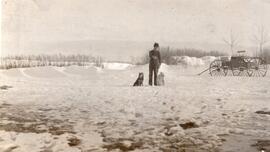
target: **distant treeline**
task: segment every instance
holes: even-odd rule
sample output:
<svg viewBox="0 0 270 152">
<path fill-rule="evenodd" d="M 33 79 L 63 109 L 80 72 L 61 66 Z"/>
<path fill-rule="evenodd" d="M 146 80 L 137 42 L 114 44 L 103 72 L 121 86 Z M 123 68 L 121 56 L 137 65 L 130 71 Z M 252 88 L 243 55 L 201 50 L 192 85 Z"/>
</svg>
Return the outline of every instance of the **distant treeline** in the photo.
<svg viewBox="0 0 270 152">
<path fill-rule="evenodd" d="M 172 61 L 172 57 L 175 56 L 183 56 L 196 57 L 198 58 L 206 56 L 224 56 L 228 54 L 217 51 L 205 51 L 198 49 L 189 48 L 177 49 L 173 49 L 169 47 L 161 47 L 160 50 L 162 62 L 171 65 L 169 64 L 174 64 L 176 63 Z M 136 59 L 133 59 L 136 64 L 145 64 L 149 62 L 149 55 L 147 52 L 145 55 L 140 58 Z"/>
<path fill-rule="evenodd" d="M 38 61 L 49 61 L 54 62 L 52 61 L 73 62 L 88 62 L 96 60 L 94 59 L 96 58 L 90 55 L 84 55 L 80 54 L 74 55 L 64 55 L 60 53 L 61 54 L 53 54 L 47 55 L 49 54 L 32 55 L 20 55 L 8 56 L 1 58 L 4 59 L 21 60 Z"/>
<path fill-rule="evenodd" d="M 55 54 L 49 55 L 44 54 L 40 55 L 20 55 L 8 56 L 1 58 L 0 63 L 0 69 L 22 68 L 30 67 L 45 66 L 58 66 L 60 67 L 65 66 L 76 65 L 81 66 L 85 66 L 90 64 L 94 64 L 96 66 L 101 67 L 104 61 L 102 57 L 94 57 L 90 55 L 80 55 L 82 54 L 72 55 Z"/>
</svg>

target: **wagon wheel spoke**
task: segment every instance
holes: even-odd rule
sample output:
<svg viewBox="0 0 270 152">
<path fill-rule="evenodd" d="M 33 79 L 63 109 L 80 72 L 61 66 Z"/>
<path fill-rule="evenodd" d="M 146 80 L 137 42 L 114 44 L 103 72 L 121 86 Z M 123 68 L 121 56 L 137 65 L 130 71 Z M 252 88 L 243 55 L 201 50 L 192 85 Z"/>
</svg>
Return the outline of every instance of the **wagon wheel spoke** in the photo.
<svg viewBox="0 0 270 152">
<path fill-rule="evenodd" d="M 247 73 L 250 78 L 253 74 L 253 70 L 252 69 L 248 69 L 247 72 Z"/>
<path fill-rule="evenodd" d="M 254 66 L 251 68 L 253 68 L 253 72 L 252 76 L 257 77 L 264 77 L 266 75 L 267 71 L 267 65 L 265 61 L 260 58 L 256 58 L 256 60 L 255 58 L 253 62 Z"/>
<path fill-rule="evenodd" d="M 240 72 L 239 76 L 249 76 L 249 69 L 245 67 L 241 67 L 239 68 Z"/>
<path fill-rule="evenodd" d="M 228 69 L 224 69 L 224 71 L 223 71 L 225 75 L 226 77 L 228 73 Z"/>
<path fill-rule="evenodd" d="M 263 75 L 268 71 L 265 69 L 259 69 L 258 71 Z"/>
<path fill-rule="evenodd" d="M 254 70 L 254 76 L 260 77 L 261 76 L 265 76 L 266 72 L 266 70 Z"/>
<path fill-rule="evenodd" d="M 232 72 L 233 76 L 239 76 L 240 74 L 240 70 L 238 69 L 232 69 Z"/>
<path fill-rule="evenodd" d="M 250 77 L 250 74 L 248 70 L 244 70 L 242 75 L 246 77 Z"/>
<path fill-rule="evenodd" d="M 247 70 L 240 70 L 239 76 L 247 76 Z"/>
<path fill-rule="evenodd" d="M 220 76 L 221 74 L 220 69 L 215 69 L 213 70 L 212 71 L 213 75 L 216 76 Z"/>
<path fill-rule="evenodd" d="M 265 72 L 261 70 L 259 70 L 260 75 L 263 76 L 265 75 Z"/>
<path fill-rule="evenodd" d="M 213 76 L 224 76 L 225 74 L 223 70 L 224 70 L 222 66 L 222 62 L 220 60 L 216 60 L 214 61 L 210 64 L 209 71 L 210 75 Z"/>
</svg>

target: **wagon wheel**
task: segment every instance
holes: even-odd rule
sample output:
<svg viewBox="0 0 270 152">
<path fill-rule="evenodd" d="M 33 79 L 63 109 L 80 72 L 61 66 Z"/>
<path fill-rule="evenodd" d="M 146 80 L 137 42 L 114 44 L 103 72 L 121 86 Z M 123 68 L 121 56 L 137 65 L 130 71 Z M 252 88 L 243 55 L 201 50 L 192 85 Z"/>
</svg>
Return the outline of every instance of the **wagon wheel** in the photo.
<svg viewBox="0 0 270 152">
<path fill-rule="evenodd" d="M 220 60 L 216 60 L 212 62 L 211 63 L 209 69 L 210 75 L 213 76 L 226 76 L 226 75 L 228 71 L 228 68 L 226 71 L 222 65 L 222 61 Z"/>
<path fill-rule="evenodd" d="M 233 77 L 234 76 L 243 76 L 248 77 L 252 76 L 252 70 L 248 68 L 244 67 L 238 67 L 240 68 L 236 68 L 232 70 Z"/>
<path fill-rule="evenodd" d="M 259 58 L 255 58 L 252 63 L 251 69 L 252 71 L 251 76 L 258 77 L 262 77 L 266 76 L 268 66 L 267 68 L 267 64 L 263 59 Z"/>
<path fill-rule="evenodd" d="M 250 70 L 245 67 L 241 67 L 243 66 L 236 68 L 231 69 L 233 70 L 232 71 L 233 76 L 250 76 L 249 72 L 250 73 L 249 71 Z"/>
<path fill-rule="evenodd" d="M 252 67 L 253 63 L 253 58 L 247 58 L 245 59 L 246 65 L 246 74 L 248 75 L 245 75 L 251 77 L 253 73 Z"/>
<path fill-rule="evenodd" d="M 229 67 L 228 66 L 224 66 L 223 69 L 223 71 L 226 77 L 228 75 Z"/>
<path fill-rule="evenodd" d="M 242 59 L 238 61 L 236 65 L 233 65 L 235 66 L 231 68 L 233 76 L 251 76 L 250 65 L 249 67 L 250 63 L 250 60 L 248 59 Z"/>
</svg>

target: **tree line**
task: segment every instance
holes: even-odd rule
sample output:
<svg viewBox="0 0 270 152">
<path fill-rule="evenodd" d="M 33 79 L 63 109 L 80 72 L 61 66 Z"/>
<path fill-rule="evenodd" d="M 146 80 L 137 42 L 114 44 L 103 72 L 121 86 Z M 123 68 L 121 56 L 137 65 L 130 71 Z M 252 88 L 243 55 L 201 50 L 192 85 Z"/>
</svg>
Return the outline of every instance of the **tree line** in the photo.
<svg viewBox="0 0 270 152">
<path fill-rule="evenodd" d="M 42 54 L 40 55 L 17 55 L 2 57 L 0 60 L 0 69 L 22 68 L 32 67 L 47 66 L 56 66 L 60 67 L 67 66 L 75 65 L 82 66 L 86 66 L 91 64 L 100 67 L 102 67 L 102 63 L 105 62 L 103 58 L 99 56 L 95 57 L 90 55 L 85 55 L 81 54 L 73 55 L 53 54 L 50 55 L 46 54 Z"/>
</svg>

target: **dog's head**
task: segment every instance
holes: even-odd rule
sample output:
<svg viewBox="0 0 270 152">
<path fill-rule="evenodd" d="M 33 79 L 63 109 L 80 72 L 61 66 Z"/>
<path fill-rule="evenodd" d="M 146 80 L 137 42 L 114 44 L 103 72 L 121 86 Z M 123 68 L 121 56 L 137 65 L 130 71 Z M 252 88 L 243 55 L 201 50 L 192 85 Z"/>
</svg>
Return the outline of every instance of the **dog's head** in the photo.
<svg viewBox="0 0 270 152">
<path fill-rule="evenodd" d="M 143 78 L 144 76 L 144 75 L 141 71 L 139 74 L 139 78 Z"/>
</svg>

